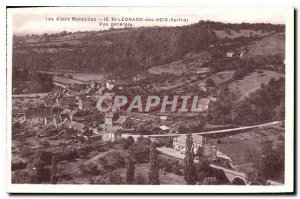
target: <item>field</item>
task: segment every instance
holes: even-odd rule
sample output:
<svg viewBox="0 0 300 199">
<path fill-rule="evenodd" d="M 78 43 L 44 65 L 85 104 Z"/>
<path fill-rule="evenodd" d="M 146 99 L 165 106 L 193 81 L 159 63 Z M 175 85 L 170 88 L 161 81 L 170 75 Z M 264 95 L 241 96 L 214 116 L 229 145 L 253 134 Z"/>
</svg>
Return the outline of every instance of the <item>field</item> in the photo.
<svg viewBox="0 0 300 199">
<path fill-rule="evenodd" d="M 121 154 L 124 158 L 126 155 L 124 151 L 112 149 L 110 151 L 97 153 L 96 155 L 87 160 L 77 159 L 76 161 L 70 162 L 64 165 L 64 161 L 60 163 L 60 173 L 62 173 L 73 176 L 72 182 L 68 181 L 61 181 L 60 183 L 68 184 L 71 183 L 90 183 L 91 180 L 97 181 L 99 179 L 99 175 L 89 176 L 88 178 L 84 178 L 80 171 L 80 165 L 86 165 L 91 164 L 100 166 L 104 157 L 108 162 L 105 164 L 112 165 L 115 163 L 116 159 L 110 157 L 113 153 L 117 153 Z M 164 171 L 165 170 L 160 169 L 160 178 L 161 184 L 185 184 L 185 180 L 184 180 L 183 176 L 179 176 L 173 173 Z M 149 172 L 149 163 L 144 163 L 140 164 L 135 164 L 135 178 L 142 178 L 145 184 L 150 179 L 148 178 Z M 126 165 L 125 163 L 122 165 L 120 165 L 111 171 L 109 173 L 120 175 L 124 184 L 126 181 Z M 164 155 L 159 155 L 164 157 Z"/>
<path fill-rule="evenodd" d="M 53 81 L 64 84 L 68 85 L 73 84 L 80 84 L 84 83 L 84 82 L 77 80 L 63 77 L 59 76 L 53 76 Z"/>
<path fill-rule="evenodd" d="M 104 78 L 104 75 L 98 74 L 79 73 L 77 73 L 70 71 L 39 71 L 41 72 L 51 74 L 55 75 L 54 76 L 53 80 L 60 83 L 67 84 L 75 84 L 73 83 L 81 84 L 85 82 L 92 81 L 102 82 Z M 64 76 L 65 77 L 59 76 L 57 75 L 61 74 L 59 75 L 63 74 Z M 68 75 L 72 76 L 72 79 L 67 77 L 70 76 Z"/>
<path fill-rule="evenodd" d="M 182 74 L 187 72 L 196 73 L 197 71 L 206 73 L 207 71 L 208 73 L 209 68 L 204 68 L 202 67 L 203 63 L 208 62 L 211 58 L 210 54 L 206 51 L 202 51 L 204 52 L 194 53 L 188 53 L 184 55 L 183 59 L 169 63 L 169 64 L 160 65 L 152 67 L 153 68 L 148 69 L 149 72 L 153 74 L 157 74 L 168 73 L 173 74 L 178 76 Z"/>
<path fill-rule="evenodd" d="M 249 47 L 249 51 L 246 55 L 245 58 L 250 58 L 258 56 L 269 56 L 278 55 L 282 57 L 284 57 L 285 53 L 285 35 L 281 33 L 279 35 L 279 33 L 265 38 L 260 41 L 256 42 L 256 44 L 252 45 Z"/>
<path fill-rule="evenodd" d="M 185 64 L 184 64 L 182 60 L 178 61 L 176 61 L 169 64 L 161 65 L 153 67 L 148 70 L 150 73 L 155 74 L 170 73 L 176 75 L 182 75 L 180 74 L 187 70 L 187 68 Z"/>
<path fill-rule="evenodd" d="M 231 79 L 232 79 L 234 72 L 234 70 L 227 70 L 229 71 L 224 71 L 216 73 L 208 77 L 204 80 L 201 82 L 205 82 L 208 79 L 212 79 L 215 84 L 215 85 L 219 85 L 230 80 Z"/>
<path fill-rule="evenodd" d="M 232 39 L 235 38 L 243 36 L 244 37 L 256 36 L 261 37 L 267 36 L 273 33 L 274 32 L 268 32 L 260 30 L 259 31 L 251 30 L 243 30 L 243 29 L 238 32 L 234 31 L 235 30 L 230 30 L 230 35 L 229 32 L 227 32 L 223 30 L 216 30 L 214 31 L 216 34 L 218 38 L 223 39 L 227 37 Z"/>
<path fill-rule="evenodd" d="M 277 78 L 284 77 L 284 75 L 276 72 L 267 70 L 263 70 L 263 72 L 264 73 L 260 74 L 256 71 L 245 77 L 241 80 L 237 80 L 229 84 L 228 87 L 229 88 L 231 92 L 235 93 L 238 97 L 238 98 L 242 98 L 247 96 L 252 92 L 253 92 L 259 88 L 260 88 L 261 84 L 267 84 L 270 80 L 272 78 L 279 79 Z"/>
</svg>

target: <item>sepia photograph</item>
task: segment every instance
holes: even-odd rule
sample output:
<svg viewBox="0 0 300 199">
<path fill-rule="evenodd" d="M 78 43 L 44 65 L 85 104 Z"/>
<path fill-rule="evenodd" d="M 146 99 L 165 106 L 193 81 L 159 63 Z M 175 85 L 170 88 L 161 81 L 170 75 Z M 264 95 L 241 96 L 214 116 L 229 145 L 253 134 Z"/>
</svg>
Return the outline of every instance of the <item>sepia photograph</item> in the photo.
<svg viewBox="0 0 300 199">
<path fill-rule="evenodd" d="M 7 170 L 7 192 L 12 193 L 207 193 L 257 193 L 294 192 L 294 9 L 290 7 L 212 7 L 16 7 L 7 7 Z"/>
</svg>

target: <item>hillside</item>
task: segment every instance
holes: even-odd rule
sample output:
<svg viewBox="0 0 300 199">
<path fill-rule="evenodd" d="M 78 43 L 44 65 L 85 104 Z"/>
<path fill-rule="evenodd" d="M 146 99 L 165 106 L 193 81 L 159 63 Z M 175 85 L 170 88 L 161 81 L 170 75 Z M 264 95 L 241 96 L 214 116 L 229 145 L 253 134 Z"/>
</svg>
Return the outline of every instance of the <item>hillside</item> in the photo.
<svg viewBox="0 0 300 199">
<path fill-rule="evenodd" d="M 257 42 L 249 47 L 249 51 L 245 57 L 248 58 L 250 58 L 258 56 L 279 56 L 282 58 L 284 57 L 285 51 L 285 35 L 283 34 L 275 34 L 273 35 L 265 38 Z"/>
<path fill-rule="evenodd" d="M 106 34 L 102 34 L 90 33 L 84 37 L 77 39 L 64 39 L 60 38 L 50 41 L 48 37 L 47 41 L 30 43 L 26 42 L 21 44 L 14 45 L 13 60 L 14 67 L 23 67 L 32 69 L 47 70 L 51 69 L 54 70 L 65 70 L 103 72 L 118 72 L 122 71 L 126 67 L 127 72 L 136 72 L 140 70 L 154 65 L 166 63 L 179 58 L 186 53 L 191 51 L 195 51 L 207 48 L 209 44 L 213 42 L 217 39 L 214 33 L 209 31 L 205 25 L 196 25 L 187 27 L 161 28 L 157 27 L 153 28 L 141 28 Z"/>
<path fill-rule="evenodd" d="M 263 37 L 281 30 L 285 27 L 281 25 L 263 24 L 226 24 L 208 21 L 206 22 L 200 21 L 199 23 L 187 26 L 175 27 L 154 27 L 101 31 L 81 32 L 71 33 L 64 31 L 60 33 L 48 35 L 14 36 L 13 55 L 13 68 L 26 68 L 32 70 L 67 70 L 79 72 L 113 73 L 125 76 L 136 73 L 142 72 L 154 66 L 162 65 L 181 60 L 186 54 L 191 53 L 205 52 L 209 50 L 210 46 L 227 41 L 228 37 L 223 38 L 220 34 L 224 35 L 223 30 L 226 29 L 225 33 L 233 35 L 230 39 L 235 43 L 235 39 L 252 39 L 253 33 L 257 37 Z M 203 64 L 197 62 L 197 58 L 196 61 L 188 61 L 194 69 Z M 232 30 L 228 33 L 227 29 Z"/>
</svg>

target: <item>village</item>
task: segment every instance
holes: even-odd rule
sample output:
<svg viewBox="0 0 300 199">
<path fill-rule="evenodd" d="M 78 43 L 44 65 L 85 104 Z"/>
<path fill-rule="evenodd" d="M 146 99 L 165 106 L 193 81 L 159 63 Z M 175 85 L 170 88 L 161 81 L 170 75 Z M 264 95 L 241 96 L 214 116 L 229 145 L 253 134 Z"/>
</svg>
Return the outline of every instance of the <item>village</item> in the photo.
<svg viewBox="0 0 300 199">
<path fill-rule="evenodd" d="M 217 97 L 213 96 L 198 99 L 199 112 L 186 112 L 174 111 L 170 113 L 173 105 L 170 103 L 166 106 L 169 111 L 161 112 L 159 107 L 161 103 L 149 108 L 148 112 L 130 111 L 122 110 L 122 107 L 114 107 L 113 103 L 115 96 L 127 92 L 126 88 L 129 84 L 135 88 L 141 83 L 141 76 L 137 75 L 131 82 L 123 82 L 120 85 L 116 80 L 90 81 L 86 83 L 78 84 L 66 84 L 58 81 L 54 81 L 55 87 L 48 93 L 44 95 L 29 96 L 23 95 L 14 98 L 13 117 L 13 141 L 16 151 L 13 151 L 13 167 L 20 169 L 25 167 L 30 158 L 22 156 L 17 146 L 20 139 L 24 139 L 30 143 L 25 149 L 27 153 L 41 149 L 47 149 L 64 146 L 71 146 L 75 143 L 80 143 L 83 145 L 94 143 L 109 143 L 110 146 L 120 143 L 137 142 L 142 138 L 146 138 L 157 143 L 160 147 L 156 148 L 161 154 L 178 159 L 184 160 L 186 145 L 186 134 L 190 133 L 189 129 L 183 127 L 182 122 L 194 118 L 202 120 L 206 117 L 210 101 L 216 101 Z M 198 135 L 195 131 L 192 136 L 193 142 L 193 152 L 198 155 L 201 148 L 201 156 L 205 157 L 210 163 L 210 168 L 225 172 L 225 176 L 219 181 L 236 184 L 247 184 L 246 175 L 241 169 L 236 166 L 231 158 L 217 148 L 217 143 L 221 143 L 222 138 L 231 137 L 245 131 L 237 126 L 230 125 L 219 128 L 212 128 L 217 130 L 215 134 L 210 135 L 211 132 L 203 133 L 204 129 L 199 128 L 199 133 L 204 135 Z M 98 110 L 99 100 L 102 96 L 101 106 L 105 108 L 105 112 Z M 181 107 L 183 102 L 175 104 L 177 110 Z M 232 130 L 228 133 L 222 132 L 222 128 Z M 199 90 L 203 89 L 206 83 L 201 83 Z M 274 181 L 269 181 L 268 184 L 279 184 Z M 199 157 L 195 157 L 195 162 L 199 161 Z M 248 130 L 256 129 L 259 127 L 253 127 Z M 281 122 L 276 124 L 280 128 Z M 202 125 L 207 125 L 204 120 Z M 147 100 L 142 100 L 144 104 Z M 186 100 L 185 104 L 189 104 Z M 123 108 L 127 106 L 123 104 Z"/>
<path fill-rule="evenodd" d="M 193 34 L 211 27 L 205 34 L 212 39 L 207 43 L 205 37 L 194 36 L 197 46 L 184 38 L 177 37 L 190 45 L 177 46 L 177 52 L 169 56 L 164 47 L 160 48 L 161 53 L 139 54 L 139 42 L 143 43 L 148 29 L 132 30 L 110 30 L 106 32 L 84 32 L 35 35 L 23 37 L 14 36 L 15 52 L 14 64 L 19 66 L 13 69 L 12 104 L 12 183 L 61 184 L 206 184 L 231 185 L 284 185 L 284 142 L 285 138 L 284 85 L 285 80 L 284 37 L 281 26 L 271 25 L 266 27 L 254 24 L 230 25 L 207 21 L 201 21 L 193 26 L 178 29 L 189 36 L 185 29 L 190 29 Z M 129 48 L 122 51 L 120 43 L 125 42 L 128 35 L 133 35 L 137 40 L 137 47 L 133 50 Z M 26 61 L 24 50 L 32 49 L 27 55 L 34 56 L 32 60 L 42 58 L 38 62 Z M 187 164 L 194 170 L 194 179 L 189 179 L 186 175 Z M 161 35 L 156 28 L 150 28 L 153 32 L 149 36 Z M 90 58 L 78 56 L 86 52 L 91 52 Z M 111 56 L 110 50 L 116 54 L 113 58 L 105 59 Z M 222 26 L 235 28 L 222 30 Z M 151 176 L 155 169 L 156 177 Z M 177 28 L 171 29 L 176 34 Z M 166 42 L 171 38 L 166 36 Z M 38 52 L 37 57 L 33 52 Z"/>
</svg>

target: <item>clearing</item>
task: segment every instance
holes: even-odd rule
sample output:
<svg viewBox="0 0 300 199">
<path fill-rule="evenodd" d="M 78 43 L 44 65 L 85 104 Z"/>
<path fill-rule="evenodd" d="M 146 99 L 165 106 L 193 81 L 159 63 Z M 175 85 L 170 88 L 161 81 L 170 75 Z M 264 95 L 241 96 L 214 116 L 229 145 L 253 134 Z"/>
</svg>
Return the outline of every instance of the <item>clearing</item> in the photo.
<svg viewBox="0 0 300 199">
<path fill-rule="evenodd" d="M 249 46 L 249 51 L 245 56 L 245 58 L 252 58 L 258 56 L 271 56 L 278 55 L 282 57 L 286 56 L 285 55 L 285 34 L 281 33 L 278 33 L 262 39 L 263 40 L 258 41 L 253 45 Z"/>
<path fill-rule="evenodd" d="M 246 97 L 252 92 L 260 88 L 261 84 L 267 84 L 270 80 L 271 78 L 278 79 L 281 77 L 284 77 L 284 74 L 281 74 L 273 71 L 267 70 L 263 70 L 263 73 L 260 74 L 257 70 L 249 75 L 245 76 L 242 80 L 237 80 L 229 84 L 228 87 L 230 91 L 237 95 L 238 98 L 241 98 Z"/>
</svg>

